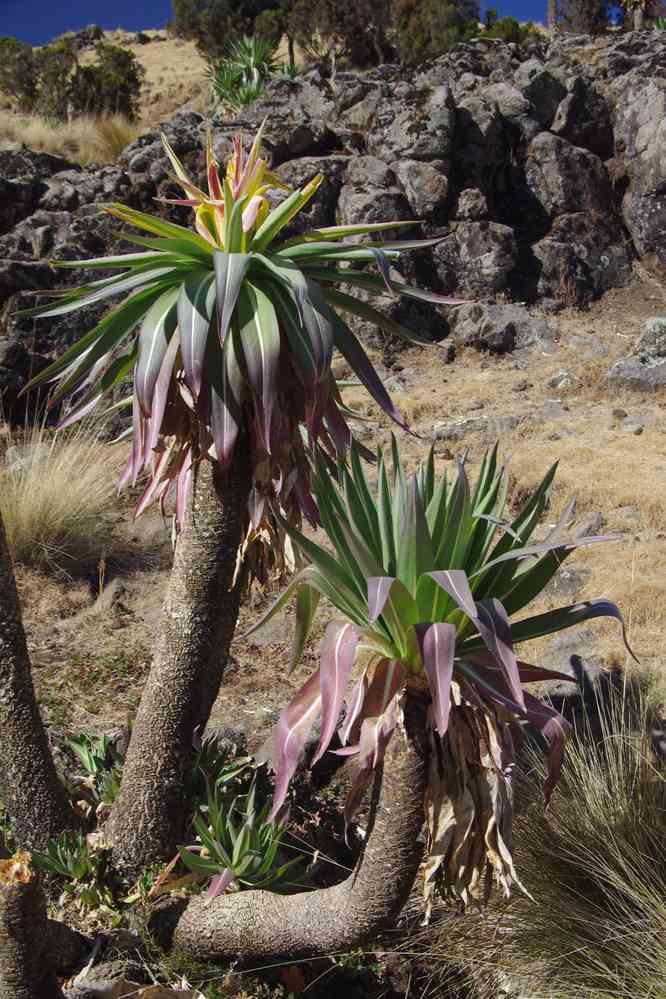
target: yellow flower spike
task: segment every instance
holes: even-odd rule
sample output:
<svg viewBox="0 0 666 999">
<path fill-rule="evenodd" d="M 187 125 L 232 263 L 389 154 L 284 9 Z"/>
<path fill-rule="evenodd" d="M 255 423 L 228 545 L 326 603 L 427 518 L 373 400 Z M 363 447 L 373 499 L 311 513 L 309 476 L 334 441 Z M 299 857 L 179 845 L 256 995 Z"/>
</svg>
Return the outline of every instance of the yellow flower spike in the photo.
<svg viewBox="0 0 666 999">
<path fill-rule="evenodd" d="M 217 200 L 223 200 L 224 196 L 220 178 L 218 164 L 214 154 L 212 136 L 212 132 L 209 127 L 207 134 L 207 146 L 206 151 L 208 184 L 210 195 Z"/>
<path fill-rule="evenodd" d="M 240 177 L 241 172 L 242 150 L 242 137 L 238 135 L 232 139 L 234 151 L 227 165 L 226 177 L 234 193 Z"/>
</svg>

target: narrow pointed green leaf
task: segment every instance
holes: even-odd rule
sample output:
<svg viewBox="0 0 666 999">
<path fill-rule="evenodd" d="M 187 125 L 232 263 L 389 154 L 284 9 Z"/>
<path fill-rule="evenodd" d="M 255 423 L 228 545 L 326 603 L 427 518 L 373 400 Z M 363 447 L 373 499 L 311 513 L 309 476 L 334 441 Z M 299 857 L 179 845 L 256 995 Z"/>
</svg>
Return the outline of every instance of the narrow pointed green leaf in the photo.
<svg viewBox="0 0 666 999">
<path fill-rule="evenodd" d="M 160 267 L 138 273 L 134 272 L 127 277 L 123 277 L 105 285 L 99 289 L 81 297 L 75 297 L 63 303 L 53 306 L 37 307 L 23 311 L 22 315 L 44 318 L 65 315 L 82 308 L 128 292 L 139 290 L 144 286 L 163 281 L 166 277 L 175 278 L 181 271 L 172 267 Z"/>
<path fill-rule="evenodd" d="M 433 346 L 435 342 L 430 339 L 423 337 L 392 319 L 370 305 L 358 299 L 332 288 L 324 288 L 324 294 L 328 302 L 334 307 L 372 323 L 388 334 L 396 337 L 410 344 Z"/>
<path fill-rule="evenodd" d="M 138 358 L 134 384 L 138 400 L 144 415 L 149 416 L 151 412 L 154 389 L 169 341 L 174 332 L 177 320 L 176 305 L 179 288 L 168 288 L 153 304 L 144 318 L 138 338 Z"/>
<path fill-rule="evenodd" d="M 239 292 L 251 260 L 251 255 L 244 253 L 229 253 L 221 251 L 215 251 L 214 258 L 217 304 L 217 311 L 219 319 L 219 335 L 220 343 L 224 342 L 238 298 Z"/>
<path fill-rule="evenodd" d="M 300 660 L 305 646 L 309 637 L 312 625 L 320 599 L 320 593 L 312 586 L 302 580 L 297 589 L 295 616 L 295 626 L 290 671 L 292 671 Z"/>
<path fill-rule="evenodd" d="M 215 301 L 214 275 L 210 272 L 197 272 L 185 281 L 180 290 L 177 302 L 177 313 L 185 381 L 195 398 L 199 396 L 202 384 L 204 361 Z"/>
<path fill-rule="evenodd" d="M 280 334 L 276 313 L 272 302 L 262 289 L 247 282 L 241 286 L 238 299 L 238 317 L 240 340 L 247 367 L 249 384 L 260 405 L 264 444 L 269 454 L 271 450 L 271 430 L 273 409 L 277 395 L 276 384 L 280 354 Z"/>
</svg>

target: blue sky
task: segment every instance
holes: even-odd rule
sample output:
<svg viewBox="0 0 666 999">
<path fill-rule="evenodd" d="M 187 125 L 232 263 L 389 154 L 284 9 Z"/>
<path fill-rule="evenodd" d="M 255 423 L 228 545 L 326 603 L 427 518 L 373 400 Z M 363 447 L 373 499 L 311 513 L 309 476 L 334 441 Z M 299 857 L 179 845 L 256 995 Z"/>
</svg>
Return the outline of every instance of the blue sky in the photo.
<svg viewBox="0 0 666 999">
<path fill-rule="evenodd" d="M 171 17 L 171 0 L 122 0 L 101 4 L 92 3 L 88 0 L 69 0 L 62 4 L 59 0 L 0 0 L 0 35 L 12 35 L 32 44 L 41 44 L 66 31 L 76 30 L 90 23 L 97 23 L 107 29 L 123 28 L 127 30 L 162 27 Z M 496 7 L 501 15 L 511 14 L 521 19 L 545 20 L 546 0 L 491 0 L 487 5 Z"/>
</svg>

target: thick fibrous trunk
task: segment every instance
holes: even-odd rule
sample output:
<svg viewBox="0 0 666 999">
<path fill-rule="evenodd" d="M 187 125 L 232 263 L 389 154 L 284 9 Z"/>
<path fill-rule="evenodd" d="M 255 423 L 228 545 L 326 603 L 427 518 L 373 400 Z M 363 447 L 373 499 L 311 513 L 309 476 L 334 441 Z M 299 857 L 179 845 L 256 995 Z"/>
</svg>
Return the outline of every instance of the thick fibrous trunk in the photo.
<svg viewBox="0 0 666 999">
<path fill-rule="evenodd" d="M 38 879 L 29 869 L 26 855 L 25 859 L 18 858 L 0 862 L 0 999 L 62 999 L 62 993 L 51 964 L 50 940 L 46 930 L 46 902 Z"/>
<path fill-rule="evenodd" d="M 124 768 L 120 793 L 112 814 L 110 826 L 115 864 L 134 873 L 159 860 L 171 858 L 182 839 L 184 822 L 183 787 L 191 756 L 194 731 L 205 726 L 219 689 L 237 619 L 240 595 L 240 580 L 233 584 L 251 482 L 247 457 L 237 445 L 236 456 L 227 474 L 208 461 L 202 461 L 196 470 L 190 506 L 176 548 L 154 660 L 139 707 Z"/>
<path fill-rule="evenodd" d="M 643 30 L 645 21 L 645 11 L 643 7 L 639 5 L 636 5 L 633 12 L 634 28 L 635 31 Z"/>
<path fill-rule="evenodd" d="M 375 783 L 369 828 L 365 846 L 353 873 L 343 882 L 330 888 L 287 896 L 263 891 L 238 892 L 211 900 L 200 897 L 167 901 L 154 913 L 151 927 L 163 943 L 202 960 L 240 955 L 245 959 L 262 959 L 277 955 L 289 958 L 307 957 L 347 950 L 358 946 L 394 924 L 411 891 L 422 858 L 423 846 L 420 836 L 423 823 L 426 774 L 423 704 L 411 698 L 406 707 L 404 725 L 398 725 Z"/>
<path fill-rule="evenodd" d="M 557 25 L 557 0 L 548 0 L 547 17 L 548 27 L 551 32 L 555 30 Z"/>
<path fill-rule="evenodd" d="M 11 559 L 8 549 L 3 524 L 0 516 L 0 792 L 6 809 L 11 817 L 17 841 L 23 847 L 41 848 L 65 829 L 75 827 L 79 822 L 72 810 L 63 787 L 58 779 L 37 705 L 32 681 L 28 654 Z"/>
</svg>

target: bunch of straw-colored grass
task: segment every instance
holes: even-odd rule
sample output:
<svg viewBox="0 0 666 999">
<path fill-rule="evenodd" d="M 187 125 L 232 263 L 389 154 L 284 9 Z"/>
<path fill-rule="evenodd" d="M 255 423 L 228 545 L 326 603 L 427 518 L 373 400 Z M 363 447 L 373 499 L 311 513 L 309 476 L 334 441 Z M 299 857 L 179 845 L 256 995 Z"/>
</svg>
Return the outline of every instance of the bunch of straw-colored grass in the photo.
<svg viewBox="0 0 666 999">
<path fill-rule="evenodd" d="M 63 156 L 84 165 L 93 162 L 104 164 L 115 161 L 125 146 L 132 142 L 139 133 L 140 128 L 119 114 L 104 116 L 83 115 L 68 122 L 51 122 L 36 116 L 21 115 L 7 111 L 0 111 L 0 142 L 20 143 L 35 151 L 41 151 Z"/>
<path fill-rule="evenodd" d="M 100 439 L 98 431 L 92 424 L 83 423 L 59 433 L 36 424 L 12 439 L 8 438 L 4 456 L 0 453 L 0 508 L 11 552 L 16 562 L 27 565 L 59 569 L 72 574 L 94 564 L 109 551 L 113 541 L 113 527 L 117 512 L 115 482 L 118 472 L 118 459 L 113 450 Z"/>
</svg>

